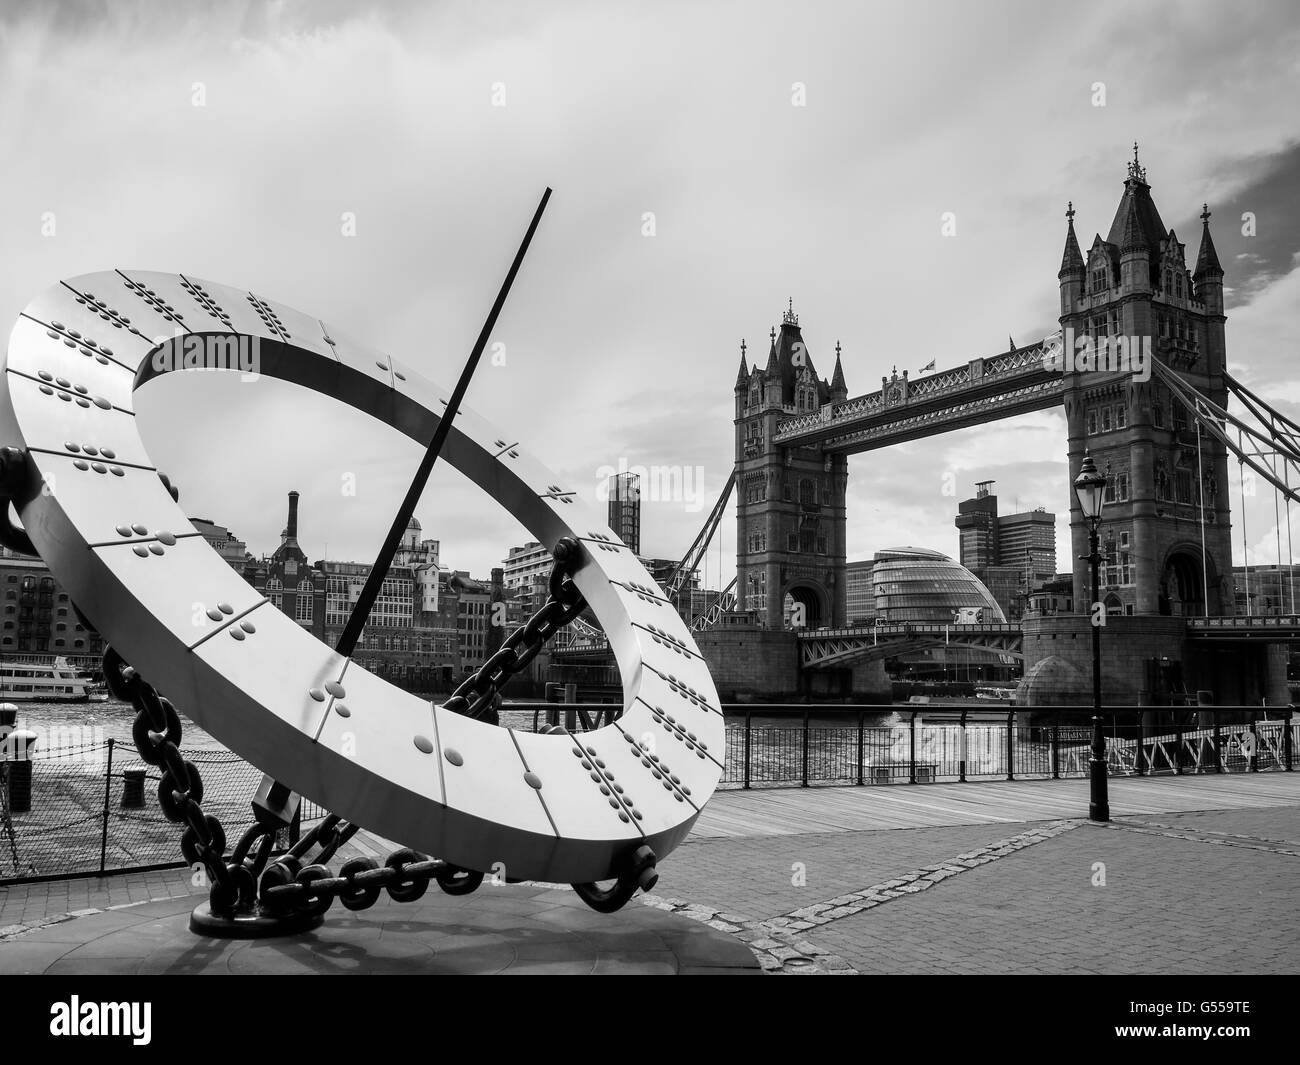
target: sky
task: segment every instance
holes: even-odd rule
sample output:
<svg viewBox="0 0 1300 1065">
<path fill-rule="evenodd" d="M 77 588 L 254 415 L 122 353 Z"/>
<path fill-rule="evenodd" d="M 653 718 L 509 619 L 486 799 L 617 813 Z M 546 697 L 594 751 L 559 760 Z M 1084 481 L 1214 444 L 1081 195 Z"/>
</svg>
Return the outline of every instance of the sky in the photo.
<svg viewBox="0 0 1300 1065">
<path fill-rule="evenodd" d="M 0 20 L 0 321 L 13 321 L 32 297 L 58 279 L 111 267 L 176 271 L 249 289 L 321 318 L 452 387 L 545 186 L 555 190 L 468 400 L 592 501 L 611 466 L 679 468 L 692 491 L 642 504 L 642 553 L 680 558 L 702 525 L 733 464 L 733 391 L 742 338 L 759 360 L 791 299 L 817 372 L 829 377 L 838 340 L 851 396 L 875 390 L 892 368 L 949 367 L 1041 338 L 1055 328 L 1066 203 L 1073 200 L 1081 244 L 1108 230 L 1136 140 L 1159 210 L 1195 259 L 1204 201 L 1227 277 L 1229 368 L 1287 413 L 1300 418 L 1294 323 L 1300 319 L 1300 133 L 1300 10 L 1292 3 L 885 3 L 226 3 L 5 3 Z M 141 429 L 154 460 L 178 483 L 187 512 L 226 525 L 258 555 L 277 545 L 289 489 L 301 492 L 299 539 L 310 558 L 372 560 L 421 456 L 415 444 L 318 396 L 266 379 L 173 374 L 136 394 Z M 1054 410 L 852 457 L 850 461 L 848 558 L 904 543 L 956 553 L 955 504 L 992 479 L 1005 511 L 1042 506 L 1058 513 L 1058 569 L 1069 566 L 1065 418 Z M 449 566 L 483 576 L 529 534 L 456 472 L 439 465 L 415 513 Z M 1245 540 L 1234 512 L 1236 560 L 1275 562 L 1279 532 L 1271 496 L 1247 500 Z M 702 574 L 711 587 L 734 573 L 734 503 Z"/>
</svg>

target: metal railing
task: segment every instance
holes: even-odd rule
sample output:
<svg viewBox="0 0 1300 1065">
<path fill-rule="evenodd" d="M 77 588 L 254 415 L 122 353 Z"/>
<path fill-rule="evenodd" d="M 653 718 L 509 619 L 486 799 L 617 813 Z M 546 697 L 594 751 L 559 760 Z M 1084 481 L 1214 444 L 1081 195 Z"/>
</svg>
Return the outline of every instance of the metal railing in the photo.
<svg viewBox="0 0 1300 1065">
<path fill-rule="evenodd" d="M 884 709 L 817 706 L 728 706 L 727 761 L 720 788 L 832 786 L 1088 777 L 1092 708 L 1011 708 L 1002 713 L 979 706 Z M 1106 707 L 1103 713 L 1107 765 L 1111 775 L 1145 775 L 1293 770 L 1297 725 L 1291 707 L 1168 708 Z M 1198 717 L 1186 724 L 1143 725 L 1141 716 L 1155 714 Z M 1029 723 L 1023 717 L 1049 714 L 1059 720 Z"/>
<path fill-rule="evenodd" d="M 163 816 L 157 796 L 162 771 L 142 761 L 132 747 L 112 740 L 43 753 L 38 747 L 31 759 L 0 762 L 0 787 L 5 789 L 4 817 L 0 817 L 0 882 L 93 874 L 180 865 L 180 827 Z M 250 802 L 263 776 L 260 771 L 228 751 L 188 750 L 185 756 L 199 768 L 203 782 L 203 810 L 217 815 L 225 825 L 241 830 L 253 820 Z M 319 805 L 303 800 L 298 823 L 309 827 L 325 815 Z M 298 829 L 287 830 L 285 844 Z"/>
<path fill-rule="evenodd" d="M 1092 710 L 1088 708 L 1051 709 L 928 706 L 915 708 L 748 704 L 723 706 L 727 717 L 725 770 L 719 787 L 727 789 L 867 785 L 1087 777 Z M 133 748 L 112 741 L 35 753 L 31 760 L 0 762 L 0 874 L 0 882 L 179 865 L 179 828 L 164 817 L 158 804 L 159 771 L 140 760 Z M 1105 708 L 1106 759 L 1112 775 L 1138 775 L 1288 771 L 1294 769 L 1297 721 L 1290 708 L 1235 707 L 1165 710 L 1131 707 Z M 203 807 L 233 829 L 250 823 L 249 802 L 261 779 L 261 772 L 228 751 L 190 750 L 186 755 L 199 767 L 204 784 Z M 549 724 L 584 732 L 615 721 L 621 704 L 507 703 L 501 713 L 501 725 L 534 732 Z M 1142 725 L 1142 712 L 1196 717 L 1182 725 Z M 326 811 L 304 799 L 300 815 L 303 826 L 313 825 Z M 1029 715 L 1052 715 L 1052 720 L 1027 721 Z"/>
</svg>

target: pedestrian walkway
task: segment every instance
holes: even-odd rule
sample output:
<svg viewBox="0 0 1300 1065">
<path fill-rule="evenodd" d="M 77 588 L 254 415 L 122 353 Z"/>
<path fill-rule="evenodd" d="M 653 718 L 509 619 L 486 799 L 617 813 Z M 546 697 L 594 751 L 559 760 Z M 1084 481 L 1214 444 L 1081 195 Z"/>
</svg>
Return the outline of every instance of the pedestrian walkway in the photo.
<svg viewBox="0 0 1300 1065">
<path fill-rule="evenodd" d="M 239 948 L 195 944 L 183 920 L 203 890 L 184 869 L 0 888 L 0 971 L 132 971 L 180 965 L 224 971 L 451 971 L 741 971 L 752 959 L 769 971 L 789 973 L 1293 973 L 1300 964 L 1300 772 L 1249 775 L 1111 779 L 1112 824 L 1088 823 L 1086 780 L 732 792 L 715 795 L 689 840 L 663 862 L 656 891 L 616 915 L 592 914 L 570 893 L 538 885 L 490 887 L 459 900 L 432 891 L 414 907 L 382 902 L 367 917 L 334 908 L 324 929 L 295 944 L 234 957 Z M 383 855 L 390 845 L 363 832 L 353 842 L 359 853 Z M 387 946 L 413 929 L 410 949 Z"/>
</svg>

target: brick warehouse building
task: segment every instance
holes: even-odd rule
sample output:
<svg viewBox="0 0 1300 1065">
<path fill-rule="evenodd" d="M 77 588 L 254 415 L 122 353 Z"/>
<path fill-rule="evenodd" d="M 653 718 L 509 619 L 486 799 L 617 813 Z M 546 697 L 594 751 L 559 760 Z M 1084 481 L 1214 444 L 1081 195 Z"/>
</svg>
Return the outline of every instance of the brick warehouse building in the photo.
<svg viewBox="0 0 1300 1065">
<path fill-rule="evenodd" d="M 460 682 L 468 663 L 480 661 L 484 642 L 462 647 L 460 623 L 462 578 L 468 575 L 448 573 L 439 569 L 439 542 L 421 538 L 421 524 L 412 517 L 384 582 L 354 656 L 358 664 L 400 687 L 415 692 L 446 692 Z M 196 526 L 242 576 L 275 606 L 328 645 L 336 644 L 372 567 L 370 563 L 324 560 L 310 561 L 298 541 L 298 492 L 289 492 L 286 525 L 279 545 L 268 558 L 237 560 L 228 545 L 235 538 L 222 527 L 206 521 Z"/>
<path fill-rule="evenodd" d="M 31 655 L 64 655 L 77 666 L 97 668 L 105 646 L 99 635 L 82 624 L 69 597 L 40 559 L 15 553 L 6 548 L 0 548 L 0 656 L 7 658 Z"/>
</svg>

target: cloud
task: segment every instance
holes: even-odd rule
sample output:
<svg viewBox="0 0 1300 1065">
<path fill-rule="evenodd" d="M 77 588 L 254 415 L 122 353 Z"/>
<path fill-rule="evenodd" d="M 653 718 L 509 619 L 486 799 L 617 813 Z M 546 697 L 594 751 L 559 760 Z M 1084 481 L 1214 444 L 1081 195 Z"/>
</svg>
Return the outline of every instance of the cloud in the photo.
<svg viewBox="0 0 1300 1065">
<path fill-rule="evenodd" d="M 48 5 L 0 14 L 0 143 L 5 153 L 0 308 L 12 320 L 35 293 L 58 278 L 117 265 L 182 270 L 275 297 L 395 353 L 448 387 L 458 375 L 543 186 L 556 192 L 493 338 L 507 345 L 505 366 L 481 366 L 467 402 L 523 442 L 568 482 L 594 487 L 594 469 L 613 459 L 704 467 L 710 505 L 733 459 L 732 389 L 741 338 L 762 359 L 768 331 L 792 296 L 820 374 L 829 374 L 838 339 L 851 393 L 868 392 L 891 367 L 952 366 L 1043 334 L 1055 323 L 1065 200 L 1079 208 L 1080 233 L 1109 226 L 1131 142 L 1137 138 L 1164 216 L 1191 246 L 1207 199 L 1234 296 L 1228 352 L 1247 367 L 1283 361 L 1290 256 L 1300 243 L 1285 195 L 1295 184 L 1295 20 L 1279 5 L 1208 20 L 1200 9 L 1098 2 L 1083 21 L 1065 8 L 959 4 L 805 5 L 795 19 L 781 3 L 653 6 L 395 3 L 378 9 L 300 2 L 202 7 L 139 3 Z M 419 457 L 416 446 L 294 390 L 171 392 L 141 395 L 141 422 L 193 511 L 229 525 L 259 553 L 276 545 L 288 489 L 303 491 L 304 534 L 338 557 L 371 558 Z M 904 541 L 955 550 L 954 498 L 939 495 L 942 471 L 952 468 L 959 484 L 994 476 L 1004 499 L 1064 510 L 1064 430 L 1054 414 L 853 459 L 850 546 L 856 557 Z M 438 471 L 417 512 L 449 564 L 482 575 L 528 533 L 451 471 Z M 647 511 L 643 541 L 654 554 L 681 555 L 705 514 L 660 507 Z M 1233 237 L 1247 209 L 1260 220 L 1256 238 Z M 340 498 L 336 485 L 351 470 L 365 490 Z M 724 567 L 735 542 L 731 515 L 723 523 Z M 1106 82 L 1107 106 L 1093 107 L 1093 83 Z M 940 235 L 945 211 L 956 215 L 956 237 Z M 43 213 L 57 217 L 57 236 L 41 236 Z M 806 86 L 807 107 L 791 106 L 794 83 Z M 355 215 L 356 237 L 342 236 L 343 213 Z"/>
</svg>

